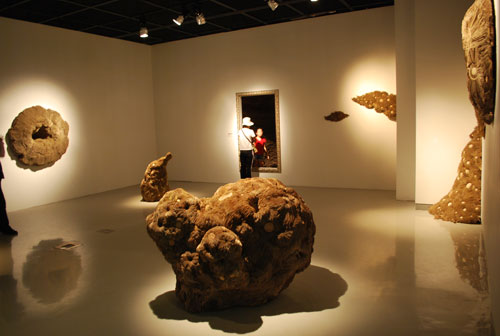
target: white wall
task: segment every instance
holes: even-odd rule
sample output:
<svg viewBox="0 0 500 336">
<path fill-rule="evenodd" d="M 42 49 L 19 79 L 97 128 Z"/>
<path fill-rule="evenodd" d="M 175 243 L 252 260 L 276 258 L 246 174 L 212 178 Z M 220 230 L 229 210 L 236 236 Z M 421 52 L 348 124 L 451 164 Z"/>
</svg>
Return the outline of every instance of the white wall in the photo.
<svg viewBox="0 0 500 336">
<path fill-rule="evenodd" d="M 150 47 L 128 42 L 41 25 L 0 18 L 0 43 L 2 52 L 0 66 L 0 134 L 6 134 L 14 118 L 27 107 L 39 105 L 58 111 L 70 126 L 68 151 L 54 166 L 35 172 L 17 167 L 15 162 L 9 156 L 1 160 L 6 178 L 2 184 L 10 211 L 132 185 L 139 183 L 147 163 L 156 157 L 154 125 Z"/>
<path fill-rule="evenodd" d="M 229 182 L 239 178 L 236 134 L 236 92 L 272 89 L 280 89 L 282 157 L 282 174 L 260 174 L 276 177 L 291 185 L 378 189 L 395 189 L 396 157 L 396 124 L 384 116 L 360 106 L 350 100 L 354 96 L 378 89 L 395 93 L 394 7 L 375 9 L 269 26 L 153 46 L 153 74 L 155 91 L 156 127 L 159 154 L 170 151 L 174 154 L 169 166 L 169 177 L 174 180 Z M 322 117 L 337 109 L 349 113 L 350 117 L 338 123 L 327 122 Z"/>
<path fill-rule="evenodd" d="M 500 29 L 499 10 L 500 0 L 494 0 L 496 23 L 496 35 L 497 39 L 496 46 L 497 63 L 496 61 L 497 70 L 496 87 L 497 91 L 496 98 L 495 120 L 492 125 L 486 127 L 486 136 L 483 149 L 482 212 L 482 222 L 484 226 L 484 233 L 488 266 L 490 290 L 490 294 L 492 305 L 492 311 L 496 330 L 500 330 L 500 187 L 500 106 L 499 102 L 500 96 L 500 70 L 498 54 L 500 53 L 499 40 Z"/>
<path fill-rule="evenodd" d="M 395 12 L 396 65 L 397 89 L 397 161 L 396 188 L 396 196 L 398 200 L 415 200 L 415 150 L 416 94 L 415 61 L 415 0 L 396 0 L 394 8 Z"/>
<path fill-rule="evenodd" d="M 469 135 L 473 130 L 476 124 L 473 107 L 468 98 L 465 64 L 461 41 L 461 22 L 466 11 L 474 1 L 471 0 L 419 0 L 415 2 L 416 98 L 416 204 L 432 204 L 448 193 L 454 181 L 463 148 L 469 139 Z"/>
</svg>

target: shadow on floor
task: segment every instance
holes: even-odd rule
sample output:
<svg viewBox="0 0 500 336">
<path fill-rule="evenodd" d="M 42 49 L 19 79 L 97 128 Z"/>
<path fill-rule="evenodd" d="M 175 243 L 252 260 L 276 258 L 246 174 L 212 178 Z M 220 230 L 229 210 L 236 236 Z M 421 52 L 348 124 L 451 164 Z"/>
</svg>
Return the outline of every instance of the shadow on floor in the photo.
<svg viewBox="0 0 500 336">
<path fill-rule="evenodd" d="M 150 306 L 155 315 L 160 319 L 181 320 L 186 320 L 197 323 L 202 322 L 208 322 L 211 328 L 230 333 L 237 333 L 242 334 L 252 332 L 260 328 L 263 323 L 262 316 L 272 316 L 305 312 L 314 312 L 337 308 L 340 304 L 339 299 L 347 290 L 348 286 L 346 282 L 340 275 L 333 273 L 328 269 L 312 265 L 303 272 L 297 275 L 291 285 L 274 300 L 264 305 L 256 307 L 239 307 L 220 311 L 195 314 L 188 313 L 177 299 L 174 291 L 166 292 L 150 302 Z"/>
</svg>

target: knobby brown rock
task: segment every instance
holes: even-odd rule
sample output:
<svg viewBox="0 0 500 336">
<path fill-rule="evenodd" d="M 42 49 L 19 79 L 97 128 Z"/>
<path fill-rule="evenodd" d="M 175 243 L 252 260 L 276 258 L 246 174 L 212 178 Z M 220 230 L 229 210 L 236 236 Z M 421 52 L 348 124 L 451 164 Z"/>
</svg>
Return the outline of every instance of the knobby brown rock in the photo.
<svg viewBox="0 0 500 336">
<path fill-rule="evenodd" d="M 168 183 L 167 171 L 166 168 L 168 161 L 172 158 L 172 154 L 169 152 L 164 156 L 160 158 L 149 163 L 145 172 L 144 177 L 140 185 L 141 193 L 144 201 L 150 202 L 154 202 L 159 201 L 166 192 L 170 190 Z"/>
<path fill-rule="evenodd" d="M 374 91 L 369 93 L 359 96 L 352 98 L 353 101 L 369 109 L 374 109 L 376 112 L 385 114 L 390 120 L 395 121 L 397 117 L 396 108 L 396 95 L 392 94 L 382 91 Z"/>
<path fill-rule="evenodd" d="M 274 298 L 291 283 L 296 273 L 303 271 L 310 263 L 313 246 L 315 230 L 312 213 L 302 199 L 292 188 L 288 188 L 276 179 L 253 178 L 239 181 L 220 187 L 211 198 L 198 198 L 181 189 L 176 189 L 166 193 L 160 201 L 155 211 L 147 217 L 147 231 L 166 259 L 172 266 L 177 278 L 176 295 L 188 311 L 195 312 L 227 308 L 233 306 L 252 306 L 265 303 Z"/>
<path fill-rule="evenodd" d="M 33 106 L 22 111 L 14 120 L 7 134 L 7 142 L 11 151 L 18 160 L 22 163 L 29 166 L 47 166 L 52 164 L 59 160 L 66 151 L 69 143 L 68 132 L 69 134 L 69 126 L 67 122 L 63 120 L 59 113 L 50 109 L 46 109 L 40 106 Z"/>
</svg>

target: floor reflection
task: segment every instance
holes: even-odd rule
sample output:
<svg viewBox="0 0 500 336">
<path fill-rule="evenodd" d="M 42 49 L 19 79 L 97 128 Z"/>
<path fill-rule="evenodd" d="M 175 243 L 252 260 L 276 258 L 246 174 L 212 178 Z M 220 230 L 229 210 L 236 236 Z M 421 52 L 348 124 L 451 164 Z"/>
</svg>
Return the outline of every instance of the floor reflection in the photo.
<svg viewBox="0 0 500 336">
<path fill-rule="evenodd" d="M 259 307 L 232 309 L 213 313 L 189 314 L 179 304 L 174 293 L 175 275 L 147 234 L 143 218 L 157 205 L 141 203 L 139 189 L 133 187 L 11 213 L 11 221 L 23 233 L 12 240 L 0 241 L 0 335 L 64 335 L 69 332 L 75 336 L 108 334 L 124 336 L 149 335 L 219 335 L 230 332 L 257 335 L 371 336 L 378 335 L 491 336 L 490 307 L 480 226 L 456 224 L 436 220 L 425 211 L 415 211 L 413 203 L 395 201 L 393 192 L 310 188 L 296 188 L 313 211 L 317 230 L 311 267 L 299 275 L 277 299 Z M 200 197 L 212 194 L 220 185 L 172 182 L 171 187 L 182 187 Z M 66 251 L 53 248 L 72 239 L 81 242 L 81 246 Z"/>
<path fill-rule="evenodd" d="M 446 225 L 450 233 L 455 249 L 455 262 L 461 279 L 477 291 L 479 298 L 478 304 L 476 308 L 478 318 L 476 324 L 478 335 L 485 336 L 494 335 L 490 313 L 491 308 L 489 298 L 488 276 L 482 229 L 474 225 L 459 225 L 448 223 Z"/>
<path fill-rule="evenodd" d="M 18 302 L 17 293 L 17 281 L 13 276 L 13 261 L 11 247 L 12 249 L 11 243 L 14 238 L 11 236 L 0 235 L 0 325 L 10 321 L 16 321 L 23 313 L 23 306 Z"/>
<path fill-rule="evenodd" d="M 32 251 L 28 255 L 26 261 L 23 266 L 23 277 L 22 281 L 24 286 L 29 289 L 33 297 L 43 304 L 49 304 L 61 301 L 68 293 L 77 288 L 78 281 L 82 272 L 82 266 L 81 257 L 73 250 L 64 250 L 55 248 L 63 243 L 63 239 L 41 240 L 38 245 L 33 247 Z"/>
<path fill-rule="evenodd" d="M 486 258 L 484 249 L 482 231 L 480 230 L 469 230 L 468 226 L 447 225 L 449 231 L 455 247 L 455 256 L 456 266 L 459 272 L 461 278 L 479 292 L 488 292 L 487 272 L 486 263 Z"/>
</svg>

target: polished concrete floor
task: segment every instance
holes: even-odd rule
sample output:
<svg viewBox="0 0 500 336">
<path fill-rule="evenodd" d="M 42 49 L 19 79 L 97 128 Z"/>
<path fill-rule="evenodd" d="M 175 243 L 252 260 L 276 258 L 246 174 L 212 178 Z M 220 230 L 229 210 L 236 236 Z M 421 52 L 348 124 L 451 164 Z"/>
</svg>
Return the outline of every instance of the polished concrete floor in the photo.
<svg viewBox="0 0 500 336">
<path fill-rule="evenodd" d="M 180 307 L 174 296 L 175 276 L 146 232 L 144 219 L 156 205 L 141 202 L 137 186 L 77 199 L 10 213 L 11 225 L 21 233 L 15 238 L 0 237 L 0 335 L 218 335 L 226 333 L 276 335 L 490 335 L 489 302 L 480 226 L 453 224 L 434 220 L 426 211 L 415 211 L 413 203 L 395 201 L 394 192 L 309 188 L 296 188 L 313 211 L 317 230 L 312 264 L 275 300 L 267 305 L 251 308 L 237 308 L 214 313 L 189 314 Z M 172 187 L 182 187 L 198 196 L 210 196 L 218 186 L 214 184 L 192 183 L 171 183 Z"/>
</svg>

